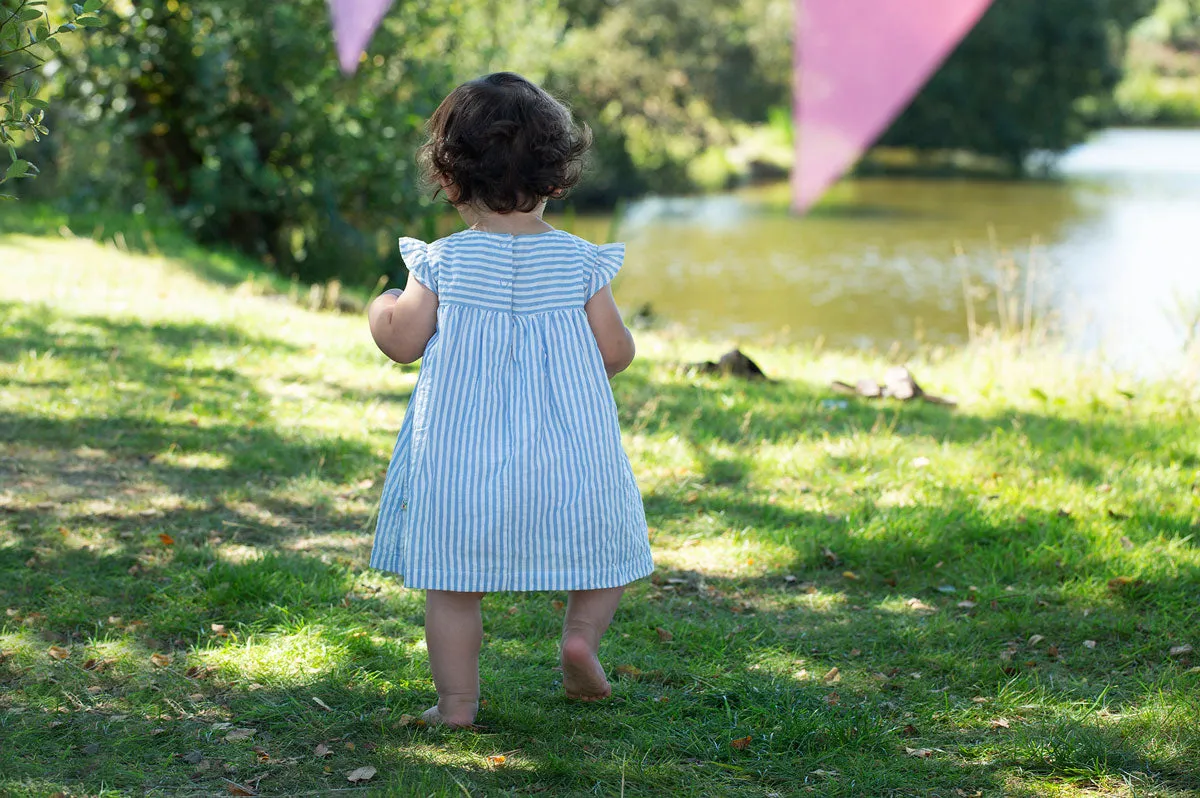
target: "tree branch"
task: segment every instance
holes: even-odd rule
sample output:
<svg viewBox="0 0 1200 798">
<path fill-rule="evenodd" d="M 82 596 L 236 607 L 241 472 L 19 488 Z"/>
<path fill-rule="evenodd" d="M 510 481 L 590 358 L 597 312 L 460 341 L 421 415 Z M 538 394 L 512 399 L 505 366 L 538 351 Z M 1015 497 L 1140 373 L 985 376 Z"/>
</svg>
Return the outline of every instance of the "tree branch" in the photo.
<svg viewBox="0 0 1200 798">
<path fill-rule="evenodd" d="M 19 15 L 28 3 L 28 0 L 21 0 L 21 2 L 13 13 L 6 19 L 2 22 L 0 22 L 0 32 L 13 20 L 18 18 Z"/>
</svg>

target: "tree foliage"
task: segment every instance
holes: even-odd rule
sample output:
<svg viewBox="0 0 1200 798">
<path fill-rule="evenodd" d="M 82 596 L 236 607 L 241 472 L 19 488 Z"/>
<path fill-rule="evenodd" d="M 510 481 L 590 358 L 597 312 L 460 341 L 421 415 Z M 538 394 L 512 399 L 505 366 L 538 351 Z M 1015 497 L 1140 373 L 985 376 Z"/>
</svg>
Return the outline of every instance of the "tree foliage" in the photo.
<svg viewBox="0 0 1200 798">
<path fill-rule="evenodd" d="M 1152 7 L 1148 0 L 1092 0 L 1084 5 L 1074 0 L 1005 0 L 993 4 L 978 24 L 881 140 L 880 144 L 926 150 L 958 149 L 1005 160 L 1018 172 L 1030 153 L 1040 150 L 1060 152 L 1081 141 L 1099 121 L 1083 104 L 1087 99 L 1108 99 L 1121 77 L 1124 32 Z"/>
<path fill-rule="evenodd" d="M 790 21 L 792 0 L 627 0 L 619 3 L 606 0 L 572 0 L 563 4 L 571 21 L 560 52 L 551 69 L 550 85 L 558 93 L 571 98 L 583 116 L 597 129 L 597 180 L 583 190 L 604 195 L 620 194 L 622 186 L 659 191 L 682 191 L 692 186 L 687 166 L 708 149 L 730 145 L 732 124 L 765 121 L 770 108 L 789 104 L 791 73 Z"/>
<path fill-rule="evenodd" d="M 64 64 L 64 89 L 72 120 L 81 129 L 106 131 L 98 151 L 84 152 L 78 141 L 59 156 L 76 199 L 97 205 L 164 202 L 200 241 L 230 245 L 263 258 L 281 273 L 315 281 L 336 276 L 369 286 L 381 273 L 396 271 L 395 239 L 398 233 L 426 234 L 439 209 L 431 204 L 413 159 L 426 121 L 438 102 L 458 81 L 504 65 L 541 77 L 562 29 L 562 18 L 553 2 L 522 0 L 499 4 L 442 0 L 397 3 L 385 18 L 356 76 L 346 77 L 337 70 L 324 0 L 261 3 L 256 0 L 166 0 L 154 3 L 116 2 L 88 52 Z"/>
<path fill-rule="evenodd" d="M 40 96 L 42 84 L 35 76 L 39 67 L 63 51 L 58 38 L 61 34 L 75 31 L 78 27 L 91 27 L 99 24 L 96 14 L 103 5 L 102 0 L 86 0 L 82 5 L 74 4 L 69 11 L 67 21 L 58 27 L 53 27 L 44 0 L 0 0 L 0 142 L 9 154 L 9 163 L 0 173 L 0 186 L 11 180 L 35 176 L 39 170 L 34 163 L 18 156 L 16 148 L 28 139 L 38 141 L 50 132 L 43 121 L 49 102 Z M 12 195 L 0 191 L 0 199 L 13 199 Z"/>
</svg>

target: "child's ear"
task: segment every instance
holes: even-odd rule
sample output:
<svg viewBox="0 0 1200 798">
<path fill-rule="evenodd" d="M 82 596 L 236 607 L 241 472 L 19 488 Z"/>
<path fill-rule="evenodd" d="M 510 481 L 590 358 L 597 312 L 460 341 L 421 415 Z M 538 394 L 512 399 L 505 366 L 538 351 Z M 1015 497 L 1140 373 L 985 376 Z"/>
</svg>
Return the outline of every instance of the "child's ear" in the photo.
<svg viewBox="0 0 1200 798">
<path fill-rule="evenodd" d="M 443 173 L 438 176 L 438 182 L 442 190 L 445 194 L 448 200 L 453 204 L 457 202 L 460 194 L 461 193 L 448 174 Z"/>
</svg>

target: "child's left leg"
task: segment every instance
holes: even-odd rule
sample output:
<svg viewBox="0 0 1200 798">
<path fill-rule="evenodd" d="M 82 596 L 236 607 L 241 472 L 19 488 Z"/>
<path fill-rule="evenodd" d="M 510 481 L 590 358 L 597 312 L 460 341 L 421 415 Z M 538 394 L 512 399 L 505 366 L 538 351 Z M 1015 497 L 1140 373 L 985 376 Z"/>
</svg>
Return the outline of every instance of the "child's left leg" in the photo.
<svg viewBox="0 0 1200 798">
<path fill-rule="evenodd" d="M 474 593 L 428 590 L 426 596 L 425 632 L 431 671 L 438 694 L 438 704 L 425 712 L 422 717 L 429 725 L 469 726 L 474 723 L 479 697 L 479 678 L 478 661 L 482 639 L 481 601 L 483 593 Z"/>
<path fill-rule="evenodd" d="M 586 701 L 597 701 L 608 697 L 612 691 L 598 658 L 600 640 L 610 625 L 625 587 L 604 589 L 570 591 L 564 623 L 560 651 L 564 689 L 569 698 Z"/>
</svg>

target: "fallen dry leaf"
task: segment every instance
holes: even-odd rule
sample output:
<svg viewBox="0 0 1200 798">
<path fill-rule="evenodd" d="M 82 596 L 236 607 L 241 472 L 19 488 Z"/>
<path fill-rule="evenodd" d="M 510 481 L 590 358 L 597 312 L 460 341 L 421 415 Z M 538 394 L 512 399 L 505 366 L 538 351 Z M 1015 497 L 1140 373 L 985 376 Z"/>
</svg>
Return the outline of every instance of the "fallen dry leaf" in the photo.
<svg viewBox="0 0 1200 798">
<path fill-rule="evenodd" d="M 736 739 L 730 742 L 730 744 L 734 749 L 741 750 L 747 749 L 751 744 L 753 739 L 752 736 L 747 736 L 742 738 Z"/>
<path fill-rule="evenodd" d="M 845 579 L 853 581 L 857 581 L 860 577 L 852 571 L 845 571 L 841 574 Z"/>
<path fill-rule="evenodd" d="M 905 603 L 909 608 L 919 611 L 936 611 L 936 608 L 914 597 L 907 600 Z"/>
<path fill-rule="evenodd" d="M 346 742 L 345 745 L 345 749 L 351 752 L 355 750 L 356 746 L 354 742 Z"/>
<path fill-rule="evenodd" d="M 850 650 L 849 656 L 854 657 L 858 657 L 862 653 L 860 649 L 855 648 Z"/>
<path fill-rule="evenodd" d="M 1059 655 L 1059 651 L 1058 646 L 1051 644 L 1047 649 L 1047 654 L 1052 658 L 1057 658 Z"/>
<path fill-rule="evenodd" d="M 977 606 L 977 602 L 968 600 L 964 600 L 957 603 L 956 607 L 963 609 L 972 609 Z"/>
<path fill-rule="evenodd" d="M 829 706 L 836 706 L 840 704 L 840 695 L 835 691 L 833 691 L 824 697 L 825 703 Z"/>
<path fill-rule="evenodd" d="M 194 750 L 182 755 L 181 758 L 186 764 L 199 764 L 203 759 L 203 753 L 198 750 Z"/>
<path fill-rule="evenodd" d="M 1028 645 L 1033 646 L 1045 639 L 1044 635 L 1036 634 L 1030 636 L 1027 642 Z"/>
<path fill-rule="evenodd" d="M 1135 581 L 1130 577 L 1120 576 L 1109 580 L 1107 584 L 1110 591 L 1116 592 L 1129 585 L 1130 585 Z"/>
<path fill-rule="evenodd" d="M 835 683 L 840 681 L 840 672 L 839 668 L 835 666 L 830 669 L 822 678 L 827 683 Z"/>
<path fill-rule="evenodd" d="M 1131 551 L 1135 548 L 1135 544 L 1126 536 L 1122 536 L 1120 540 L 1122 547 L 1127 551 Z M 1110 511 L 1110 515 L 1113 515 L 1112 511 Z"/>
<path fill-rule="evenodd" d="M 332 750 L 324 743 L 319 743 L 314 750 L 314 754 L 318 757 L 324 758 L 332 754 Z M 403 716 L 407 718 L 412 716 Z"/>
<path fill-rule="evenodd" d="M 820 777 L 834 777 L 840 775 L 838 771 L 830 770 L 818 769 L 813 771 L 810 771 L 810 775 L 814 775 Z"/>
<path fill-rule="evenodd" d="M 158 537 L 163 544 L 169 546 L 174 545 L 175 541 L 173 537 L 168 534 L 164 533 L 160 533 Z"/>
<path fill-rule="evenodd" d="M 54 645 L 49 648 L 47 652 L 52 659 L 59 660 L 66 660 L 70 655 L 69 649 L 55 645 Z"/>
<path fill-rule="evenodd" d="M 982 704 L 987 703 L 989 699 L 981 696 L 975 696 L 970 700 L 974 703 L 978 704 Z"/>
<path fill-rule="evenodd" d="M 619 665 L 614 669 L 615 675 L 624 676 L 632 679 L 636 679 L 643 675 L 643 672 L 635 666 L 629 665 Z"/>
<path fill-rule="evenodd" d="M 221 637 L 229 636 L 227 630 L 226 632 L 226 627 L 222 624 L 216 623 L 212 623 L 210 626 L 212 632 L 217 635 Z"/>
<path fill-rule="evenodd" d="M 1169 651 L 1170 656 L 1182 656 L 1190 653 L 1193 651 L 1193 647 L 1189 643 L 1177 646 L 1171 647 Z"/>
<path fill-rule="evenodd" d="M 1089 649 L 1095 649 L 1097 645 L 1097 642 L 1093 640 L 1083 640 L 1083 646 Z"/>
<path fill-rule="evenodd" d="M 831 566 L 835 566 L 840 563 L 840 557 L 828 547 L 823 547 L 822 552 L 823 557 L 826 559 Z"/>
<path fill-rule="evenodd" d="M 907 724 L 902 728 L 901 732 L 903 736 L 912 737 L 919 736 L 919 731 L 915 726 L 911 724 Z"/>
<path fill-rule="evenodd" d="M 912 466 L 917 468 L 921 468 L 929 466 L 931 462 L 929 458 L 922 456 L 914 458 L 911 462 Z"/>
<path fill-rule="evenodd" d="M 552 609 L 556 612 L 562 612 L 565 606 L 564 603 L 560 600 L 555 599 L 551 603 Z"/>
<path fill-rule="evenodd" d="M 225 783 L 227 791 L 232 795 L 239 796 L 253 796 L 257 795 L 256 791 L 250 787 L 230 780 L 222 777 L 222 781 Z"/>
<path fill-rule="evenodd" d="M 251 728 L 237 728 L 231 730 L 226 734 L 224 739 L 231 742 L 245 740 L 249 739 L 255 735 L 257 729 Z"/>
<path fill-rule="evenodd" d="M 656 627 L 655 630 L 661 642 L 670 642 L 673 638 L 673 633 L 662 627 Z"/>
<path fill-rule="evenodd" d="M 151 655 L 150 659 L 153 664 L 159 667 L 166 667 L 170 665 L 172 661 L 172 656 L 159 653 L 155 653 Z"/>
<path fill-rule="evenodd" d="M 506 755 L 491 755 L 484 758 L 487 764 L 492 767 L 499 767 L 504 765 L 507 759 Z"/>
<path fill-rule="evenodd" d="M 905 750 L 908 755 L 919 758 L 928 758 L 932 756 L 934 752 L 932 749 L 926 748 L 915 748 L 906 747 Z"/>
<path fill-rule="evenodd" d="M 793 674 L 793 678 L 800 680 L 806 680 L 809 676 L 809 672 L 805 669 L 800 669 Z"/>
<path fill-rule="evenodd" d="M 997 718 L 990 721 L 990 727 L 993 729 L 1010 729 L 1010 722 L 1005 718 Z"/>
<path fill-rule="evenodd" d="M 347 780 L 352 783 L 356 783 L 369 781 L 376 775 L 377 771 L 375 767 L 367 765 L 357 768 L 346 774 Z"/>
<path fill-rule="evenodd" d="M 318 697 L 314 696 L 312 698 L 313 702 L 323 709 L 331 712 L 334 710 L 330 706 Z"/>
</svg>

